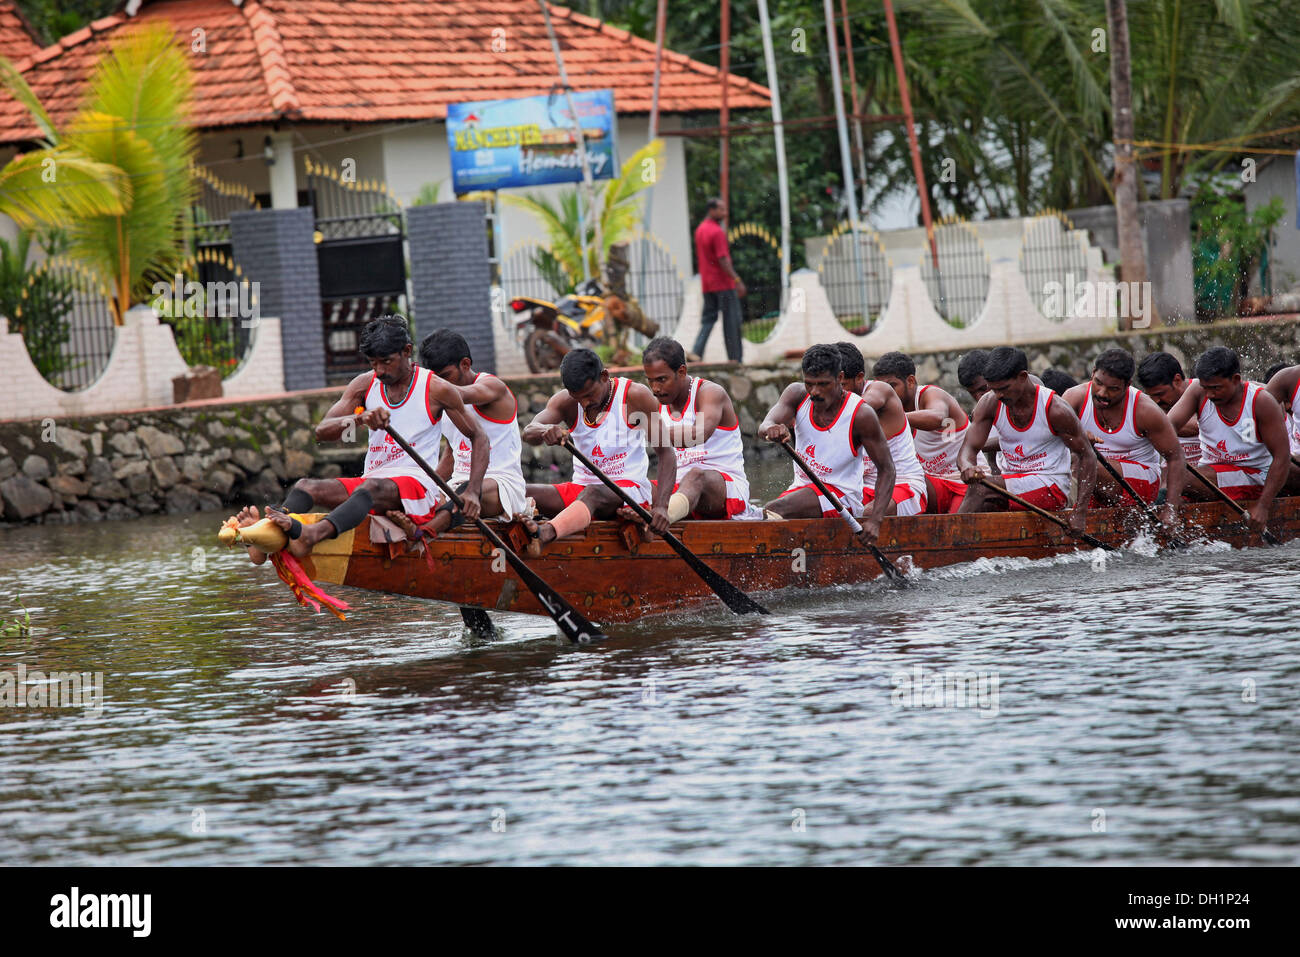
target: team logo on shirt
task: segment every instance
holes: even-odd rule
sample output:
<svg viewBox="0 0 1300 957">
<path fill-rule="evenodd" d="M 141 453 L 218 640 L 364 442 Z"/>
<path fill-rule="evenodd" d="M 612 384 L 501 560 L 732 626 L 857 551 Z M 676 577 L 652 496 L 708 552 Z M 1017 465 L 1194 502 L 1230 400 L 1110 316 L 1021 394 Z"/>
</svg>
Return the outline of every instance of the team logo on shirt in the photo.
<svg viewBox="0 0 1300 957">
<path fill-rule="evenodd" d="M 815 460 L 815 444 L 811 444 L 804 449 L 804 456 L 810 460 Z"/>
<path fill-rule="evenodd" d="M 604 454 L 599 445 L 598 444 L 594 446 L 592 454 L 596 457 L 603 458 Z"/>
<path fill-rule="evenodd" d="M 465 439 L 461 439 L 459 446 L 458 451 L 463 452 L 472 452 L 471 446 L 470 446 Z"/>
<path fill-rule="evenodd" d="M 1014 456 L 1019 457 L 1024 457 L 1023 445 L 1017 445 L 1013 451 Z"/>
</svg>

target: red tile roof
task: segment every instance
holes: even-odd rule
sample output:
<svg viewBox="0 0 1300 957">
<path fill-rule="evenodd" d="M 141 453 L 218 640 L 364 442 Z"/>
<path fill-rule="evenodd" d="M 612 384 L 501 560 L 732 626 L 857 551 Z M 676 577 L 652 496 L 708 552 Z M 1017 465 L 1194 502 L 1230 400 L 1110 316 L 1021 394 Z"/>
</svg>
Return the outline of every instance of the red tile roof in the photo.
<svg viewBox="0 0 1300 957">
<path fill-rule="evenodd" d="M 35 54 L 40 48 L 32 33 L 28 24 L 12 0 L 0 0 L 0 55 L 14 62 L 20 61 Z"/>
<path fill-rule="evenodd" d="M 58 124 L 69 119 L 79 105 L 90 70 L 112 35 L 138 21 L 170 21 L 187 51 L 202 37 L 207 51 L 191 53 L 196 82 L 195 125 L 206 128 L 261 124 L 282 119 L 303 122 L 388 122 L 445 118 L 447 103 L 546 94 L 556 80 L 555 65 L 537 0 L 245 0 L 239 7 L 231 0 L 164 0 L 146 4 L 133 19 L 121 13 L 100 20 L 17 64 Z M 571 82 L 578 89 L 613 88 L 619 113 L 646 113 L 650 108 L 655 45 L 566 8 L 550 7 Z M 663 113 L 717 110 L 720 104 L 720 70 L 665 50 L 659 104 Z M 6 95 L 0 95 L 0 144 L 32 138 L 36 131 L 19 105 Z M 734 109 L 767 107 L 767 89 L 735 75 L 730 77 L 729 102 Z M 505 52 L 493 52 L 494 40 L 504 42 Z"/>
</svg>

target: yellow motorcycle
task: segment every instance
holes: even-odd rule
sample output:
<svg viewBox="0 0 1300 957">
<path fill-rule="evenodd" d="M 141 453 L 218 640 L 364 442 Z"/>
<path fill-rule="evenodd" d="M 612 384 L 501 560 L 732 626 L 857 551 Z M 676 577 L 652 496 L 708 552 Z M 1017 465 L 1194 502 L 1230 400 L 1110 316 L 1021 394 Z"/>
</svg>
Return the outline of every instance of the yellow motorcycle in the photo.
<svg viewBox="0 0 1300 957">
<path fill-rule="evenodd" d="M 645 317 L 636 302 L 606 291 L 596 280 L 590 280 L 554 303 L 540 298 L 514 297 L 509 304 L 516 315 L 516 328 L 530 372 L 539 373 L 557 370 L 567 353 L 578 347 L 593 348 L 608 344 L 614 346 L 608 361 L 612 365 L 625 365 L 632 355 L 626 347 L 624 328 L 632 329 L 652 338 L 658 331 L 658 324 Z"/>
</svg>

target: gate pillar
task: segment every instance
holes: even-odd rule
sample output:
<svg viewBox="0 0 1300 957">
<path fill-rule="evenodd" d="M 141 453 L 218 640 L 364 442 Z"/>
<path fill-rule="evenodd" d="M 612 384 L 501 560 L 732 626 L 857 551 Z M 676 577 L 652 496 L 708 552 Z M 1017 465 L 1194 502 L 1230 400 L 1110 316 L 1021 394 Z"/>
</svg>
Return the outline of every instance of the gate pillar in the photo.
<svg viewBox="0 0 1300 957">
<path fill-rule="evenodd" d="M 279 318 L 284 370 L 284 387 L 288 392 L 326 387 L 324 341 L 317 252 L 314 240 L 315 223 L 313 208 L 238 211 L 231 214 L 233 257 L 249 280 L 260 284 L 260 314 Z"/>
<path fill-rule="evenodd" d="M 496 368 L 491 291 L 491 276 L 485 204 L 473 200 L 433 204 L 406 208 L 406 221 L 410 255 L 410 270 L 417 343 L 439 327 L 451 329 L 464 336 L 471 350 L 475 367 L 492 373 Z"/>
</svg>

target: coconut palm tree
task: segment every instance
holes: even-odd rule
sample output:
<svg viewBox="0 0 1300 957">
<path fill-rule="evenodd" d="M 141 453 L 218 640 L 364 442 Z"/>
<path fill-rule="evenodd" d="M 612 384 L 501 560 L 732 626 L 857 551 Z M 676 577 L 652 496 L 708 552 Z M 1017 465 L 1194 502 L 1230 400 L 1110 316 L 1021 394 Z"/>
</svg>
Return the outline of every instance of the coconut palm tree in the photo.
<svg viewBox="0 0 1300 957">
<path fill-rule="evenodd" d="M 505 203 L 532 213 L 543 224 L 551 247 L 542 271 L 560 269 L 568 280 L 571 290 L 584 276 L 582 249 L 586 246 L 588 253 L 585 275 L 599 276 L 599 265 L 606 260 L 610 245 L 629 239 L 640 223 L 643 215 L 638 199 L 640 192 L 658 180 L 663 173 L 664 147 L 662 140 L 655 139 L 633 154 L 623 165 L 619 176 L 609 181 L 603 190 L 598 214 L 603 248 L 596 251 L 594 219 L 589 217 L 589 225 L 583 241 L 576 189 L 561 192 L 555 203 L 542 194 L 506 195 L 502 197 Z"/>
<path fill-rule="evenodd" d="M 74 144 L 61 143 L 48 115 L 23 78 L 6 58 L 0 57 L 0 83 L 26 108 L 42 134 L 37 149 L 17 155 L 0 170 L 0 212 L 8 216 L 23 230 L 44 226 L 60 226 L 81 216 L 120 215 L 131 194 L 131 184 L 122 171 L 112 165 L 81 153 Z"/>
<path fill-rule="evenodd" d="M 197 195 L 192 169 L 197 153 L 197 138 L 189 124 L 194 79 L 185 55 L 168 26 L 160 24 L 133 30 L 114 42 L 96 66 L 85 106 L 69 126 L 63 140 L 83 154 L 121 170 L 132 183 L 131 201 L 120 213 L 77 217 L 68 227 L 69 254 L 99 274 L 114 288 L 114 314 L 119 324 L 132 304 L 144 298 L 157 278 L 169 279 L 186 257 L 189 238 L 188 210 Z"/>
</svg>

